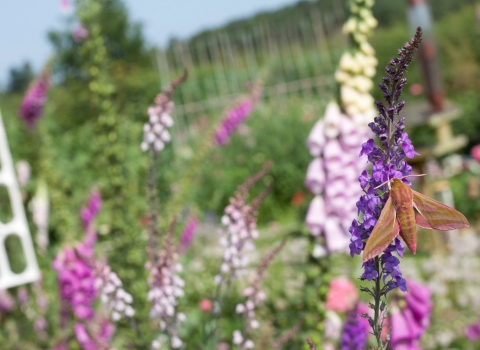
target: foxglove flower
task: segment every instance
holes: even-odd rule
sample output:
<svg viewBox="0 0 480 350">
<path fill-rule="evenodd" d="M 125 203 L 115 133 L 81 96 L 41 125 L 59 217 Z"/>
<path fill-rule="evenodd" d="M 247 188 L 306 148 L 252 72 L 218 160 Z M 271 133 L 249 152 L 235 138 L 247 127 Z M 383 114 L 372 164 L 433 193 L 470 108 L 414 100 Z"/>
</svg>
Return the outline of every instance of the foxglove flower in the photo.
<svg viewBox="0 0 480 350">
<path fill-rule="evenodd" d="M 50 87 L 49 80 L 49 73 L 45 70 L 30 86 L 27 91 L 22 101 L 19 112 L 20 117 L 25 123 L 29 128 L 33 128 L 36 122 L 42 115 L 44 106 L 47 100 L 47 93 Z"/>
<path fill-rule="evenodd" d="M 27 161 L 21 160 L 16 163 L 15 166 L 17 174 L 17 178 L 18 184 L 21 188 L 22 187 L 26 186 L 30 178 L 31 172 L 31 167 L 29 163 Z"/>
<path fill-rule="evenodd" d="M 38 188 L 34 197 L 29 204 L 29 208 L 32 213 L 32 220 L 35 225 L 37 229 L 36 240 L 39 250 L 42 254 L 45 253 L 47 248 L 49 244 L 48 227 L 49 215 L 49 208 L 48 191 L 46 185 L 43 183 L 41 183 Z"/>
<path fill-rule="evenodd" d="M 251 251 L 255 248 L 254 241 L 258 237 L 258 233 L 256 225 L 256 217 L 258 208 L 261 203 L 269 192 L 268 188 L 248 205 L 247 203 L 249 190 L 252 186 L 266 175 L 268 168 L 264 168 L 262 171 L 248 179 L 237 190 L 234 197 L 230 198 L 230 204 L 224 209 L 224 215 L 221 220 L 224 228 L 220 230 L 221 237 L 219 241 L 220 245 L 224 248 L 224 254 L 219 274 L 215 278 L 215 283 L 218 284 L 237 278 L 239 274 L 243 274 L 249 262 L 247 252 Z"/>
<path fill-rule="evenodd" d="M 168 129 L 173 126 L 174 122 L 171 116 L 174 106 L 172 99 L 173 93 L 178 86 L 188 77 L 186 71 L 181 77 L 174 81 L 161 93 L 157 95 L 154 101 L 155 105 L 148 108 L 147 112 L 149 116 L 149 121 L 145 123 L 143 129 L 144 133 L 143 140 L 141 144 L 141 148 L 144 152 L 149 151 L 155 153 L 159 152 L 164 149 L 165 145 L 171 141 L 171 135 Z"/>
<path fill-rule="evenodd" d="M 368 307 L 366 305 L 359 303 L 348 313 L 347 320 L 344 325 L 341 342 L 340 349 L 343 350 L 364 350 L 365 348 L 369 332 L 369 325 L 367 320 L 361 316 L 363 312 L 368 311 Z"/>
<path fill-rule="evenodd" d="M 101 208 L 101 196 L 99 191 L 95 190 L 91 194 L 88 202 L 86 206 L 81 209 L 80 214 L 84 228 L 87 230 L 91 227 L 93 221 L 98 214 Z"/>
<path fill-rule="evenodd" d="M 375 2 L 372 0 L 351 0 L 351 13 L 349 18 L 343 27 L 343 32 L 350 37 L 353 49 L 343 54 L 338 68 L 335 74 L 336 80 L 341 84 L 340 93 L 342 105 L 346 113 L 354 119 L 359 124 L 365 124 L 371 121 L 375 115 L 375 111 L 373 107 L 373 98 L 369 92 L 373 86 L 372 78 L 376 72 L 377 61 L 375 57 L 375 52 L 371 45 L 368 43 L 367 38 L 372 35 L 373 30 L 377 25 L 377 20 L 373 17 L 371 8 Z"/>
<path fill-rule="evenodd" d="M 310 153 L 315 157 L 308 167 L 305 184 L 315 196 L 310 205 L 306 218 L 306 224 L 313 236 L 318 236 L 322 233 L 325 238 L 327 251 L 331 252 L 348 250 L 349 240 L 348 227 L 357 214 L 357 209 L 354 204 L 354 199 L 361 195 L 361 191 L 355 184 L 357 174 L 363 170 L 366 165 L 357 158 L 357 150 L 361 143 L 362 138 L 367 136 L 366 129 L 356 125 L 352 119 L 341 113 L 340 108 L 336 103 L 331 102 L 326 109 L 324 119 L 318 121 L 312 130 L 307 140 L 307 145 L 310 149 Z"/>
<path fill-rule="evenodd" d="M 180 348 L 183 343 L 179 336 L 179 326 L 186 319 L 184 314 L 177 312 L 178 299 L 184 295 L 184 290 L 185 282 L 179 275 L 182 270 L 182 266 L 178 261 L 178 254 L 175 250 L 172 243 L 174 225 L 172 224 L 167 234 L 164 248 L 154 262 L 149 261 L 146 266 L 150 271 L 150 275 L 148 281 L 150 288 L 147 298 L 152 304 L 150 311 L 150 318 L 158 320 L 160 329 L 169 335 L 171 342 L 171 347 L 174 349 Z"/>
<path fill-rule="evenodd" d="M 368 238 L 373 229 L 388 198 L 388 184 L 384 183 L 393 178 L 403 178 L 403 182 L 410 184 L 408 180 L 404 177 L 410 175 L 412 168 L 405 162 L 404 157 L 412 158 L 415 153 L 407 134 L 404 130 L 405 117 L 399 117 L 399 113 L 405 105 L 404 101 L 398 102 L 400 96 L 407 79 L 403 75 L 413 59 L 413 56 L 421 41 L 421 32 L 420 28 L 410 43 L 405 44 L 398 54 L 385 69 L 387 75 L 379 85 L 387 102 L 387 106 L 377 100 L 376 104 L 379 114 L 369 126 L 373 132 L 379 139 L 380 145 L 375 144 L 374 140 L 370 139 L 362 145 L 360 156 L 366 155 L 372 166 L 371 172 L 363 171 L 358 180 L 364 193 L 357 203 L 357 208 L 363 215 L 363 221 L 354 220 L 350 228 L 351 238 L 350 249 L 351 255 L 360 254 L 364 248 L 364 243 Z M 381 271 L 384 283 L 388 279 L 384 293 L 398 287 L 403 291 L 407 290 L 406 283 L 399 268 L 400 260 L 394 255 L 395 251 L 401 258 L 405 247 L 397 237 L 381 256 L 382 269 L 378 271 L 371 260 L 363 263 L 364 271 L 361 279 L 372 280 L 378 278 Z"/>
<path fill-rule="evenodd" d="M 431 294 L 429 289 L 411 280 L 408 281 L 409 288 L 409 292 L 399 298 L 405 302 L 397 302 L 398 306 L 394 307 L 390 318 L 391 332 L 391 344 L 394 349 L 403 350 L 412 350 L 421 349 L 419 345 L 420 339 L 429 327 L 430 323 L 429 319 L 433 304 L 431 300 Z M 402 307 L 399 305 L 405 305 Z"/>
<path fill-rule="evenodd" d="M 198 226 L 198 219 L 195 217 L 191 217 L 188 221 L 182 233 L 179 248 L 179 252 L 182 253 L 186 251 L 186 250 L 190 245 L 193 239 Z"/>
<path fill-rule="evenodd" d="M 93 252 L 90 247 L 82 243 L 75 248 L 65 247 L 56 257 L 52 265 L 53 269 L 58 273 L 58 280 L 61 298 L 67 313 L 72 312 L 77 319 L 82 320 L 89 320 L 93 319 L 95 313 L 93 308 L 93 304 L 97 295 L 97 291 L 95 287 L 95 281 L 94 270 L 85 260 L 86 255 L 93 256 Z"/>
<path fill-rule="evenodd" d="M 218 126 L 215 135 L 215 140 L 217 144 L 222 146 L 228 143 L 231 136 L 243 121 L 249 117 L 261 95 L 263 87 L 263 83 L 260 79 L 256 84 L 252 85 L 248 95 L 240 99 L 234 107 L 228 110 L 224 118 Z"/>
<path fill-rule="evenodd" d="M 111 348 L 109 344 L 114 332 L 114 328 L 112 324 L 107 321 L 109 320 L 100 320 L 99 324 L 92 324 L 78 323 L 74 325 L 74 332 L 78 342 L 83 349 L 84 350 L 110 350 Z"/>
<path fill-rule="evenodd" d="M 135 314 L 135 312 L 131 305 L 133 301 L 133 297 L 122 288 L 122 283 L 115 272 L 111 271 L 111 267 L 103 263 L 98 263 L 95 272 L 96 277 L 95 286 L 99 293 L 101 302 L 110 313 L 112 321 L 116 322 L 120 320 L 122 316 L 131 317 Z"/>
<path fill-rule="evenodd" d="M 265 280 L 267 269 L 274 257 L 278 254 L 286 242 L 284 241 L 271 251 L 259 264 L 256 276 L 251 285 L 244 289 L 243 294 L 248 299 L 243 303 L 236 305 L 236 312 L 244 315 L 244 329 L 243 333 L 238 330 L 234 331 L 233 336 L 233 343 L 239 346 L 241 350 L 251 349 L 254 348 L 254 344 L 252 340 L 246 338 L 251 334 L 253 330 L 259 328 L 260 324 L 255 315 L 255 310 L 259 304 L 266 299 L 266 294 L 261 289 L 261 283 Z"/>
<path fill-rule="evenodd" d="M 480 339 L 480 321 L 477 321 L 477 322 L 466 327 L 466 334 L 467 338 L 471 341 L 476 341 Z"/>
</svg>

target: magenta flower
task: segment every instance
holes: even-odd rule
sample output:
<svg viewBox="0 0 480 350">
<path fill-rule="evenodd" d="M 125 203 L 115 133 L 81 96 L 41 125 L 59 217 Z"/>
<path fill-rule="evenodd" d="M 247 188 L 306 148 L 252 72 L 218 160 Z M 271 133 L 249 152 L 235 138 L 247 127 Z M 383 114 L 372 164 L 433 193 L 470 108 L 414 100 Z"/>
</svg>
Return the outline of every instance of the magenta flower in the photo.
<svg viewBox="0 0 480 350">
<path fill-rule="evenodd" d="M 467 338 L 471 341 L 475 341 L 480 339 L 480 319 L 477 323 L 470 325 L 466 328 L 466 334 Z"/>
<path fill-rule="evenodd" d="M 391 344 L 393 348 L 400 350 L 413 350 L 420 349 L 419 344 L 420 339 L 429 327 L 430 323 L 429 319 L 431 310 L 433 306 L 430 290 L 426 287 L 419 284 L 409 279 L 408 284 L 410 291 L 404 295 L 405 305 L 402 309 L 394 308 L 390 319 L 391 329 Z"/>
<path fill-rule="evenodd" d="M 43 112 L 43 108 L 47 100 L 47 93 L 49 89 L 49 73 L 43 72 L 31 85 L 27 91 L 24 97 L 20 107 L 19 112 L 20 117 L 26 124 L 29 128 L 33 128 L 37 119 L 41 117 Z"/>
<path fill-rule="evenodd" d="M 253 110 L 262 93 L 263 87 L 263 82 L 260 80 L 248 87 L 249 93 L 248 95 L 240 99 L 234 107 L 228 110 L 224 118 L 218 126 L 214 136 L 216 143 L 221 146 L 227 144 L 232 134 L 239 126 L 243 122 L 249 117 Z"/>
<path fill-rule="evenodd" d="M 93 268 L 86 263 L 80 251 L 85 252 L 89 252 L 92 248 L 81 244 L 76 248 L 65 247 L 56 257 L 52 265 L 53 269 L 57 271 L 60 292 L 60 296 L 68 312 L 73 312 L 74 316 L 81 320 L 91 320 L 94 315 L 93 304 L 98 292 L 95 287 L 95 278 Z M 91 255 L 94 255 L 92 250 Z"/>
<path fill-rule="evenodd" d="M 100 211 L 102 202 L 100 193 L 98 190 L 94 190 L 91 194 L 88 202 L 86 206 L 81 209 L 80 214 L 84 228 L 87 230 L 90 228 L 93 221 L 96 217 Z"/>
<path fill-rule="evenodd" d="M 228 111 L 226 115 L 224 120 L 220 123 L 215 134 L 215 139 L 218 145 L 225 145 L 229 140 L 232 134 L 244 120 L 248 118 L 252 111 L 254 106 L 254 102 L 249 99 L 245 99 L 239 103 L 235 107 Z"/>
<path fill-rule="evenodd" d="M 193 239 L 198 226 L 198 221 L 196 217 L 192 217 L 187 223 L 182 234 L 180 243 L 179 248 L 179 252 L 181 253 L 185 252 L 191 243 Z"/>
</svg>

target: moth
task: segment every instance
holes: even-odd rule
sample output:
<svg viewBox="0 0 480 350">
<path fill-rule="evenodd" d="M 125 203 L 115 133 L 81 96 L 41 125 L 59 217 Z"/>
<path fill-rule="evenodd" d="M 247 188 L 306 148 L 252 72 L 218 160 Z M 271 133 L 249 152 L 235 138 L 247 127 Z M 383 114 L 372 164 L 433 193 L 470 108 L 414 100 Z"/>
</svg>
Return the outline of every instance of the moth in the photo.
<svg viewBox="0 0 480 350">
<path fill-rule="evenodd" d="M 364 262 L 374 258 L 383 252 L 388 246 L 399 234 L 410 250 L 415 254 L 417 242 L 416 235 L 416 224 L 424 228 L 445 231 L 466 227 L 470 227 L 468 221 L 462 213 L 444 204 L 413 190 L 399 179 L 395 178 L 391 180 L 390 191 L 390 195 L 370 236 L 365 246 L 363 258 Z"/>
</svg>

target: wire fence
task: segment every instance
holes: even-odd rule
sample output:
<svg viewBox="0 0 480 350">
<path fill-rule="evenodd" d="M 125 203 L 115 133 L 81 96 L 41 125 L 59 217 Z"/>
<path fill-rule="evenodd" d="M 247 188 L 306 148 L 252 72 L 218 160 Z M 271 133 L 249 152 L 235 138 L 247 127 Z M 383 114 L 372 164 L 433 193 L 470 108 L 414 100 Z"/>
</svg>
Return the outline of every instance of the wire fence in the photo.
<svg viewBox="0 0 480 350">
<path fill-rule="evenodd" d="M 171 43 L 168 49 L 158 49 L 155 53 L 155 58 L 162 84 L 166 84 L 181 73 L 185 67 L 189 70 L 189 80 L 179 89 L 176 99 L 176 116 L 188 125 L 188 120 L 226 108 L 244 91 L 247 83 L 256 80 L 263 69 L 268 71 L 263 96 L 264 100 L 292 95 L 310 96 L 330 94 L 334 93 L 334 71 L 340 55 L 347 46 L 347 40 L 340 30 L 345 18 L 344 8 L 337 2 L 329 12 L 312 11 L 304 16 L 287 21 L 274 23 L 263 21 L 259 21 L 247 29 L 240 31 L 219 30 L 201 34 L 187 42 L 176 41 Z"/>
</svg>

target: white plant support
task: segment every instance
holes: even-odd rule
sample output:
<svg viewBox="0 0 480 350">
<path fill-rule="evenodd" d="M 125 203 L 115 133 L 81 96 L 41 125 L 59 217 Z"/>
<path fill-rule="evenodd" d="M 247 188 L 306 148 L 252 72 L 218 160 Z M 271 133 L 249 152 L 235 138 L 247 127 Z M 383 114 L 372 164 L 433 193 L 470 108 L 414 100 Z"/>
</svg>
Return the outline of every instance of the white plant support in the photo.
<svg viewBox="0 0 480 350">
<path fill-rule="evenodd" d="M 12 208 L 13 218 L 8 222 L 0 222 L 0 289 L 5 289 L 36 281 L 40 278 L 40 274 L 33 245 L 26 218 L 20 190 L 15 176 L 14 167 L 1 114 L 0 111 L 0 186 L 5 186 L 7 190 Z M 20 240 L 26 263 L 25 269 L 20 273 L 14 273 L 11 269 L 5 245 L 5 239 L 11 235 L 16 235 Z"/>
</svg>

